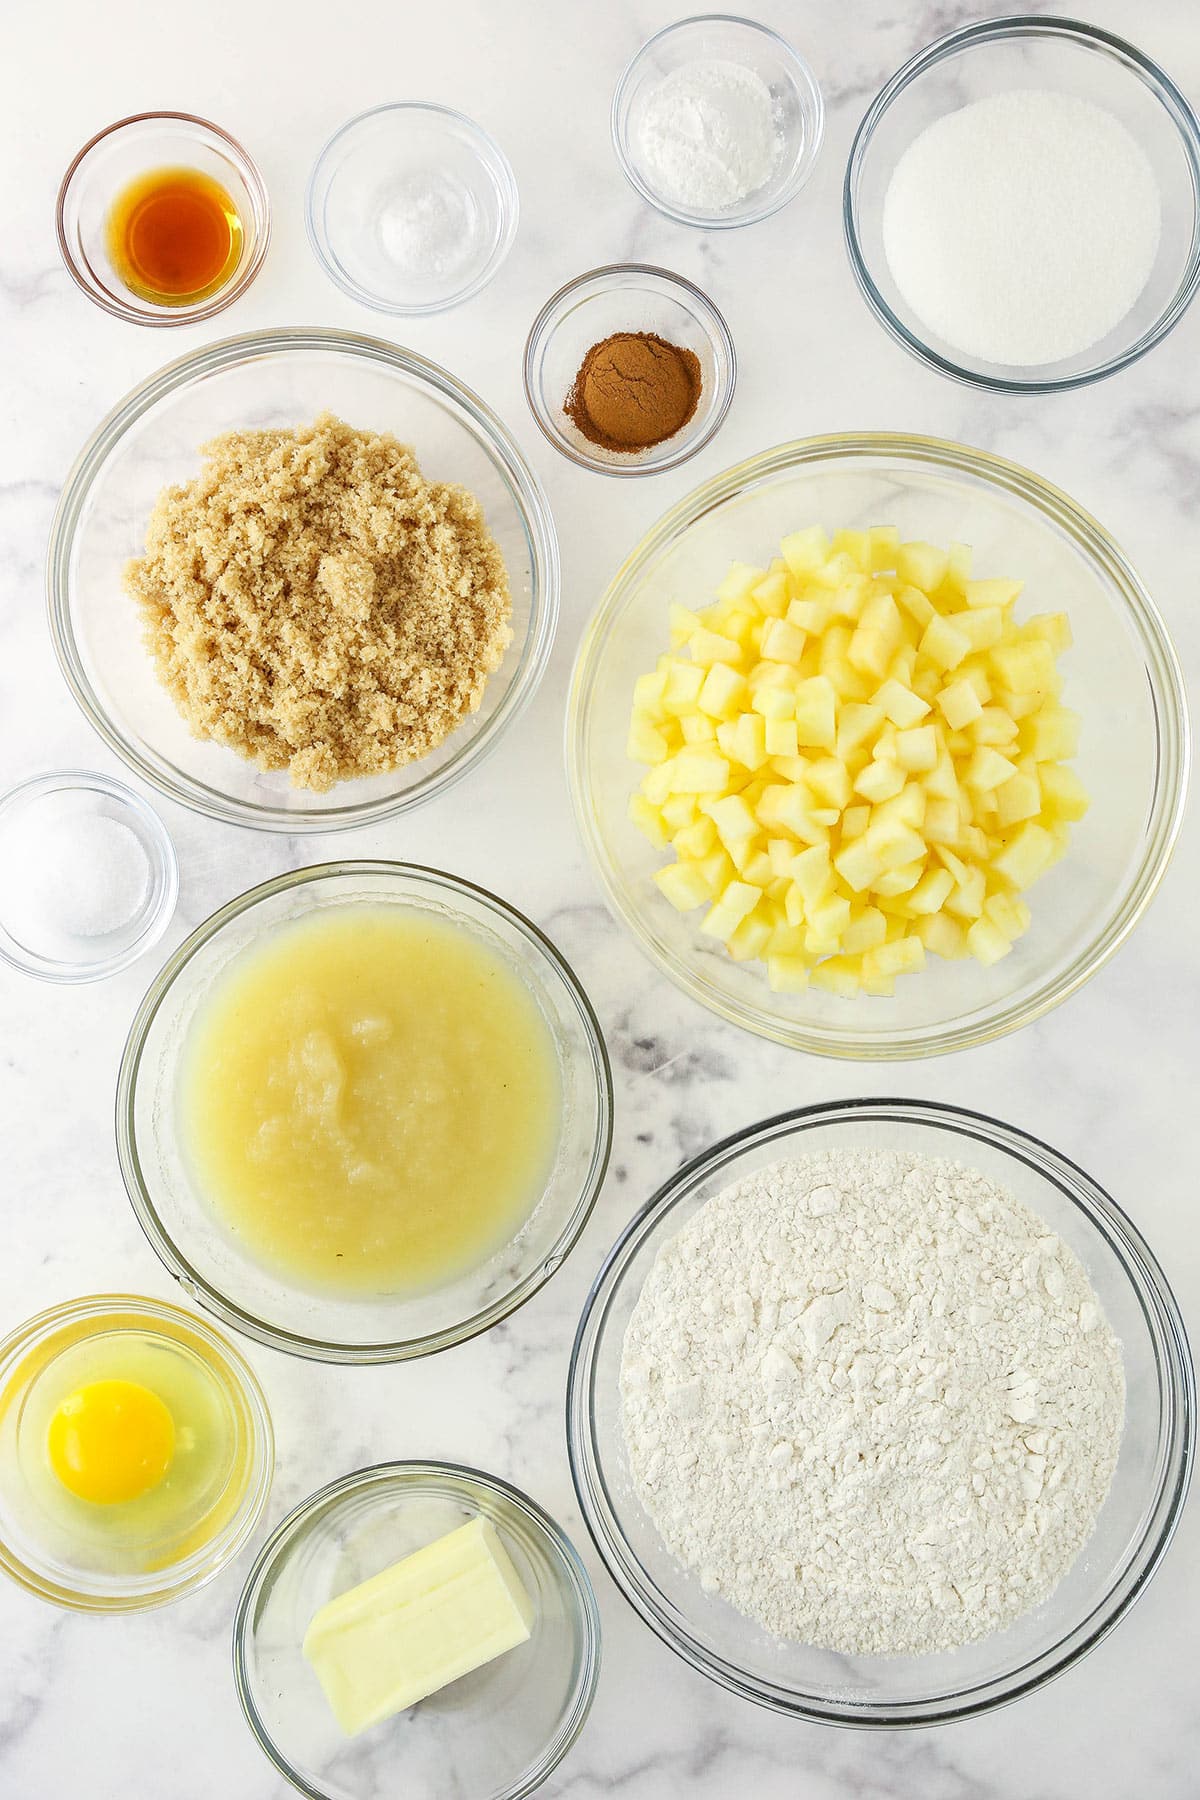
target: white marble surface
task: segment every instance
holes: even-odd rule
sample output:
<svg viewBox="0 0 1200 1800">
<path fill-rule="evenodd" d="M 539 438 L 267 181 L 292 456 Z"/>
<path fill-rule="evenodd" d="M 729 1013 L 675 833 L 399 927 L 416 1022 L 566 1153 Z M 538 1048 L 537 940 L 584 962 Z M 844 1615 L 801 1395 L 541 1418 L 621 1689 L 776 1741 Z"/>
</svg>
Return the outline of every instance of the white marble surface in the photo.
<svg viewBox="0 0 1200 1800">
<path fill-rule="evenodd" d="M 1200 881 L 1194 820 L 1154 910 L 1117 960 L 1055 1016 L 992 1047 L 928 1064 L 876 1070 L 795 1057 L 722 1026 L 666 987 L 607 918 L 571 823 L 558 749 L 566 678 L 582 623 L 607 575 L 646 525 L 697 480 L 780 438 L 851 426 L 907 428 L 960 438 L 1022 459 L 1079 497 L 1123 542 L 1172 623 L 1189 673 L 1200 669 L 1196 581 L 1200 470 L 1200 308 L 1148 362 L 1084 393 L 1046 402 L 987 400 L 941 381 L 908 360 L 872 322 L 854 289 L 840 240 L 840 178 L 850 135 L 873 91 L 911 51 L 975 11 L 952 0 L 771 0 L 762 13 L 811 56 L 830 106 L 829 132 L 815 181 L 784 214 L 746 232 L 705 236 L 673 226 L 640 203 L 619 175 L 607 135 L 610 89 L 637 44 L 680 9 L 669 0 L 568 4 L 540 0 L 355 0 L 336 8 L 306 0 L 210 0 L 199 10 L 148 0 L 62 0 L 0 9 L 5 195 L 0 243 L 0 785 L 64 761 L 114 769 L 60 683 L 42 615 L 42 552 L 58 484 L 91 426 L 135 381 L 209 336 L 271 324 L 322 322 L 393 335 L 452 367 L 510 422 L 546 483 L 561 535 L 565 584 L 559 645 L 535 704 L 497 756 L 464 787 L 401 823 L 336 840 L 337 849 L 428 860 L 492 885 L 543 924 L 582 973 L 607 1032 L 619 1086 L 614 1170 L 581 1245 L 547 1290 L 509 1325 L 431 1362 L 350 1374 L 252 1350 L 277 1419 L 280 1460 L 270 1519 L 327 1478 L 381 1456 L 421 1454 L 478 1462 L 528 1487 L 575 1535 L 596 1581 L 605 1627 L 604 1674 L 589 1727 L 546 1791 L 559 1796 L 784 1800 L 1192 1800 L 1200 1754 L 1194 1623 L 1200 1608 L 1200 1528 L 1192 1506 L 1164 1571 L 1119 1630 L 1081 1667 L 1016 1709 L 942 1731 L 868 1736 L 790 1723 L 739 1703 L 692 1674 L 635 1621 L 593 1556 L 574 1505 L 562 1434 L 566 1352 L 588 1281 L 618 1226 L 686 1152 L 767 1112 L 824 1097 L 896 1091 L 986 1107 L 1049 1139 L 1096 1173 L 1143 1225 L 1194 1324 L 1200 1305 L 1194 1028 L 1200 997 L 1189 879 Z M 9 1799 L 275 1800 L 285 1792 L 243 1728 L 229 1673 L 229 1622 L 248 1556 L 195 1599 L 148 1617 L 102 1622 L 58 1613 L 5 1584 L 0 1592 L 0 1794 Z M 67 1296 L 117 1286 L 166 1296 L 171 1287 L 136 1226 L 119 1181 L 110 1121 L 122 1036 L 151 969 L 145 964 L 104 986 L 61 991 L 0 973 L 0 1131 L 3 1145 L 0 1328 Z M 156 334 L 113 322 L 82 300 L 59 265 L 52 230 L 53 197 L 62 166 L 87 135 L 124 113 L 166 105 L 219 119 L 259 157 L 275 204 L 275 241 L 258 285 L 217 325 Z M 481 119 L 508 149 L 522 190 L 522 221 L 514 252 L 491 289 L 459 312 L 395 329 L 338 294 L 314 265 L 302 232 L 302 185 L 315 151 L 338 121 L 370 104 L 397 97 L 442 99 Z M 551 288 L 584 267 L 632 256 L 675 267 L 713 292 L 743 353 L 739 391 L 721 436 L 688 469 L 642 482 L 611 483 L 571 467 L 537 437 L 520 392 L 520 351 L 530 319 Z M 323 857 L 336 842 L 242 834 L 162 805 L 180 852 L 183 891 L 169 944 L 252 880 Z M 1091 0 L 1090 17 L 1135 39 L 1200 99 L 1200 47 L 1193 0 Z"/>
</svg>

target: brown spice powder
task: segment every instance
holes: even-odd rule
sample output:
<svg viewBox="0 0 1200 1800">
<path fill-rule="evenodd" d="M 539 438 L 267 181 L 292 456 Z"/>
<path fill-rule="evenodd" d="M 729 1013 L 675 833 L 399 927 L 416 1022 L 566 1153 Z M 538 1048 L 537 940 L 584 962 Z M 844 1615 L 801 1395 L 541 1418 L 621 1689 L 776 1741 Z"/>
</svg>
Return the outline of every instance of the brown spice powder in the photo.
<svg viewBox="0 0 1200 1800">
<path fill-rule="evenodd" d="M 161 492 L 148 524 L 145 555 L 127 564 L 124 585 L 142 611 L 156 672 L 194 734 L 232 748 L 267 770 L 288 768 L 294 785 L 324 792 L 342 779 L 381 774 L 431 752 L 475 709 L 511 640 L 511 603 L 505 565 L 475 496 L 462 487 L 425 481 L 411 449 L 390 436 L 358 431 L 326 413 L 304 429 L 231 432 L 207 444 L 199 477 Z"/>
<path fill-rule="evenodd" d="M 564 410 L 588 442 L 612 451 L 633 452 L 654 447 L 675 435 L 694 415 L 702 392 L 702 372 L 698 357 L 689 349 L 672 344 L 654 333 L 616 333 L 589 348 L 564 403 Z"/>
</svg>

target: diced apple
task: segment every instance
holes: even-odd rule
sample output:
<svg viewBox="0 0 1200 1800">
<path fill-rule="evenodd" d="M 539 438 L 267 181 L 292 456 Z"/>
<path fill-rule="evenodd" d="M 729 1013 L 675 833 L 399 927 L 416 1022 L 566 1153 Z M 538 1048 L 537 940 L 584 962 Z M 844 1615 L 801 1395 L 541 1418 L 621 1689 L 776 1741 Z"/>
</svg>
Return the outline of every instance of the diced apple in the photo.
<svg viewBox="0 0 1200 1800">
<path fill-rule="evenodd" d="M 859 993 L 861 985 L 860 971 L 853 960 L 846 957 L 831 956 L 813 965 L 810 977 L 810 986 L 817 987 L 843 998 L 853 998 Z"/>
<path fill-rule="evenodd" d="M 701 749 L 686 749 L 679 752 L 666 767 L 671 767 L 670 791 L 674 793 L 721 793 L 727 786 L 731 767 L 727 760 L 714 752 Z"/>
<path fill-rule="evenodd" d="M 1019 891 L 1029 888 L 1050 864 L 1054 857 L 1055 844 L 1050 832 L 1031 819 L 1020 825 L 991 863 L 993 872 Z"/>
<path fill-rule="evenodd" d="M 942 689 L 937 696 L 936 705 L 952 730 L 962 730 L 978 718 L 982 710 L 982 703 L 973 684 L 965 678 L 959 678 Z"/>
<path fill-rule="evenodd" d="M 718 720 L 729 720 L 740 712 L 747 690 L 747 685 L 744 675 L 726 663 L 715 663 L 709 667 L 698 696 L 698 705 L 701 711 Z"/>
<path fill-rule="evenodd" d="M 864 975 L 894 976 L 920 969 L 925 964 L 925 945 L 916 934 L 904 936 L 865 953 L 862 960 L 862 971 Z"/>
<path fill-rule="evenodd" d="M 900 544 L 896 552 L 895 566 L 897 574 L 902 581 L 922 589 L 927 595 L 939 587 L 946 576 L 949 559 L 946 551 L 928 542 L 912 541 Z"/>
<path fill-rule="evenodd" d="M 660 890 L 673 907 L 682 912 L 691 910 L 710 901 L 710 889 L 701 869 L 694 862 L 676 861 L 656 871 L 653 878 Z"/>
<path fill-rule="evenodd" d="M 1039 762 L 1057 762 L 1067 760 L 1076 755 L 1078 750 L 1080 720 L 1078 714 L 1065 707 L 1053 706 L 1024 720 L 1021 729 L 1021 744 Z"/>
<path fill-rule="evenodd" d="M 701 923 L 700 932 L 727 942 L 741 923 L 754 909 L 762 898 L 762 889 L 737 879 L 728 883 Z"/>
<path fill-rule="evenodd" d="M 1009 953 L 1012 947 L 1010 939 L 990 920 L 985 917 L 974 920 L 966 932 L 966 946 L 971 955 L 984 966 L 991 966 Z"/>
<path fill-rule="evenodd" d="M 1036 818 L 1042 809 L 1042 789 L 1037 776 L 1019 772 L 995 790 L 998 823 L 1003 830 L 1027 819 Z"/>
<path fill-rule="evenodd" d="M 881 760 L 868 764 L 854 780 L 853 790 L 874 804 L 886 800 L 899 793 L 905 785 L 905 772 L 897 763 Z"/>
<path fill-rule="evenodd" d="M 920 654 L 939 671 L 948 671 L 957 667 L 972 649 L 971 641 L 946 618 L 935 614 L 926 627 L 919 645 Z"/>
<path fill-rule="evenodd" d="M 964 584 L 963 593 L 969 607 L 999 607 L 1003 609 L 1010 608 L 1020 594 L 1024 585 L 1022 581 L 1003 579 L 969 580 Z"/>
<path fill-rule="evenodd" d="M 694 664 L 673 660 L 668 670 L 662 697 L 663 709 L 676 716 L 684 716 L 695 710 L 705 678 L 704 670 Z"/>
<path fill-rule="evenodd" d="M 772 991 L 780 993 L 795 993 L 804 991 L 809 985 L 809 964 L 802 955 L 783 955 L 771 953 L 767 959 L 768 984 Z"/>
<path fill-rule="evenodd" d="M 908 896 L 907 904 L 910 912 L 914 915 L 939 913 L 954 888 L 954 878 L 946 868 L 928 869 Z"/>
<path fill-rule="evenodd" d="M 939 745 L 934 728 L 928 724 L 898 731 L 895 747 L 895 758 L 900 767 L 909 772 L 925 772 L 933 770 L 937 766 Z"/>
<path fill-rule="evenodd" d="M 751 596 L 762 612 L 771 618 L 779 619 L 785 616 L 791 600 L 790 586 L 786 570 L 780 569 L 768 573 L 751 591 Z"/>
<path fill-rule="evenodd" d="M 660 847 L 665 846 L 670 840 L 669 829 L 660 810 L 649 802 L 643 794 L 636 792 L 630 796 L 627 809 L 628 817 L 651 842 Z"/>
<path fill-rule="evenodd" d="M 1088 809 L 1089 799 L 1083 784 L 1073 770 L 1060 764 L 1043 762 L 1037 765 L 1037 775 L 1044 809 L 1053 819 L 1072 822 L 1082 819 Z"/>
<path fill-rule="evenodd" d="M 988 792 L 997 788 L 1017 773 L 1016 765 L 992 747 L 983 746 L 975 749 L 962 775 L 963 785 L 979 792 Z"/>
</svg>

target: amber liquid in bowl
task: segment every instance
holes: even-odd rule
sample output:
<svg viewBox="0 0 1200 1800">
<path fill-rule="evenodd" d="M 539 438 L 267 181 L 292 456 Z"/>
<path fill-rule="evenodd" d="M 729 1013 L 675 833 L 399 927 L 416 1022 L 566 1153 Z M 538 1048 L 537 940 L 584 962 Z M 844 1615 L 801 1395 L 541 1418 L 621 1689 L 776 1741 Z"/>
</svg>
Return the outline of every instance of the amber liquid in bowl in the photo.
<svg viewBox="0 0 1200 1800">
<path fill-rule="evenodd" d="M 244 235 L 241 217 L 231 196 L 217 180 L 198 170 L 182 166 L 155 169 L 136 178 L 118 195 L 109 214 L 106 233 L 109 255 L 123 284 L 140 298 L 162 305 L 187 305 L 216 293 L 234 275 L 240 261 Z"/>
</svg>

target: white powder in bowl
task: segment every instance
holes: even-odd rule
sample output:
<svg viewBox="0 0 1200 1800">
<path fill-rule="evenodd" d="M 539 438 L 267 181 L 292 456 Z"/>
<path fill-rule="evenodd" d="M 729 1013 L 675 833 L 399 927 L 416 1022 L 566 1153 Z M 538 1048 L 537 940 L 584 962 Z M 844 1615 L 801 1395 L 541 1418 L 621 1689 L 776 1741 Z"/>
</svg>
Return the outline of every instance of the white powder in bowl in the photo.
<svg viewBox="0 0 1200 1800">
<path fill-rule="evenodd" d="M 659 1251 L 628 1322 L 620 1377 L 622 1417 L 633 1485 L 669 1551 L 711 1591 L 777 1636 L 849 1654 L 920 1654 L 953 1648 L 1002 1627 L 1050 1595 L 1091 1535 L 1116 1467 L 1124 1416 L 1124 1374 L 1119 1348 L 1080 1262 L 1041 1218 L 978 1171 L 916 1155 L 864 1150 L 830 1153 L 768 1165 L 707 1201 Z"/>
<path fill-rule="evenodd" d="M 5 828 L 0 846 L 3 875 L 0 909 L 4 927 L 19 944 L 34 955 L 70 961 L 87 961 L 104 954 L 93 942 L 127 929 L 145 907 L 152 875 L 145 849 L 134 831 L 120 819 L 90 810 L 77 794 L 58 793 L 39 798 Z"/>
<path fill-rule="evenodd" d="M 928 331 L 959 353 L 994 363 L 1032 368 L 1078 355 L 1098 342 L 1126 316 L 1145 287 L 1155 261 L 1161 229 L 1161 202 L 1156 178 L 1144 152 L 1121 120 L 1092 102 L 1059 92 L 1030 89 L 996 94 L 938 118 L 912 142 L 897 163 L 885 196 L 882 225 L 885 257 L 903 300 Z"/>
<path fill-rule="evenodd" d="M 686 64 L 665 77 L 649 93 L 636 131 L 644 181 L 665 201 L 683 211 L 700 214 L 719 214 L 741 204 L 771 180 L 783 147 L 770 88 L 753 69 L 729 61 L 709 60 Z"/>
</svg>

